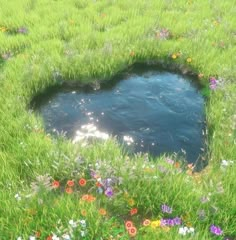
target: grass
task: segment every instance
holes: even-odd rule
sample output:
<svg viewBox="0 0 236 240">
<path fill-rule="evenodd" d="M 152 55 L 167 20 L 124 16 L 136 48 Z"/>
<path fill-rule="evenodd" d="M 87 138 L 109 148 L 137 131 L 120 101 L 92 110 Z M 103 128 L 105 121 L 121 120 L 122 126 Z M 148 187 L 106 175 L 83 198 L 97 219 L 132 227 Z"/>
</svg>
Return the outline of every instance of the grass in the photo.
<svg viewBox="0 0 236 240">
<path fill-rule="evenodd" d="M 188 0 L 170 1 L 161 1 L 99 0 L 62 0 L 58 1 L 34 0 L 1 0 L 0 19 L 0 200 L 0 239 L 131 239 L 228 239 L 236 239 L 236 185 L 235 181 L 236 139 L 236 103 L 235 32 L 236 26 L 235 7 L 232 1 L 194 1 Z M 80 83 L 107 80 L 133 63 L 150 60 L 182 72 L 198 75 L 200 81 L 205 87 L 206 100 L 207 142 L 204 157 L 209 166 L 200 173 L 195 173 L 182 160 L 172 156 L 161 156 L 157 159 L 151 159 L 145 155 L 129 157 L 113 139 L 105 142 L 95 142 L 85 147 L 79 144 L 74 145 L 62 137 L 54 138 L 46 133 L 43 128 L 43 121 L 34 115 L 29 106 L 33 97 L 50 87 L 66 81 L 76 81 Z M 209 77 L 214 77 L 222 82 L 213 91 L 209 88 Z M 184 237 L 179 232 L 179 228 L 187 226 L 189 231 Z M 182 222 L 165 221 L 163 219 L 175 219 L 177 216 Z M 87 180 L 84 187 L 77 182 L 82 179 Z M 167 213 L 160 208 L 163 204 L 167 204 Z M 163 36 L 166 29 L 168 34 Z"/>
</svg>

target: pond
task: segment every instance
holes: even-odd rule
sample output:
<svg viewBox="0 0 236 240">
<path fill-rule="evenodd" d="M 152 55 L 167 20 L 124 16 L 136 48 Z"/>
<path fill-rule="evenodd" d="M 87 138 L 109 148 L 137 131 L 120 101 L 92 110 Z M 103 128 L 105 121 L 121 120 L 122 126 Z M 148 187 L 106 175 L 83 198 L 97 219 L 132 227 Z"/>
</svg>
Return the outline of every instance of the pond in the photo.
<svg viewBox="0 0 236 240">
<path fill-rule="evenodd" d="M 56 131 L 62 132 L 75 143 L 91 138 L 100 138 L 105 140 L 111 136 L 116 136 L 120 143 L 127 146 L 128 151 L 135 153 L 140 152 L 147 152 L 154 157 L 164 153 L 185 153 L 188 162 L 195 162 L 199 157 L 204 146 L 204 138 L 202 133 L 205 127 L 204 100 L 199 91 L 199 87 L 196 81 L 189 77 L 170 72 L 147 68 L 142 68 L 138 67 L 121 74 L 112 80 L 103 84 L 91 87 L 77 88 L 72 89 L 68 87 L 53 91 L 36 98 L 34 103 L 36 111 L 43 117 L 45 124 L 46 131 L 52 133 Z"/>
</svg>

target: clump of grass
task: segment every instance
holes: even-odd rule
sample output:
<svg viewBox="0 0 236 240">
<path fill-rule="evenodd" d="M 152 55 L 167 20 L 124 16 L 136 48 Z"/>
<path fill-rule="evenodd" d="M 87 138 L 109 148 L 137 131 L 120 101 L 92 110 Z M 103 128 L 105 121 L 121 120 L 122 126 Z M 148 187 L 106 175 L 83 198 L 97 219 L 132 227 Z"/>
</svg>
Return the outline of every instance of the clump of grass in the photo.
<svg viewBox="0 0 236 240">
<path fill-rule="evenodd" d="M 236 206 L 235 188 L 236 120 L 235 104 L 236 100 L 235 69 L 233 62 L 235 58 L 235 16 L 231 2 L 219 1 L 145 1 L 137 0 L 134 4 L 131 0 L 108 1 L 21 1 L 2 1 L 0 12 L 0 137 L 0 239 L 130 239 L 191 239 L 234 239 L 236 226 L 234 218 Z M 205 158 L 209 163 L 208 167 L 200 173 L 196 173 L 191 165 L 187 166 L 179 158 L 162 156 L 157 159 L 150 159 L 145 155 L 128 157 L 114 139 L 104 142 L 95 142 L 87 147 L 72 144 L 61 136 L 54 138 L 46 133 L 43 128 L 43 122 L 29 110 L 30 101 L 37 94 L 54 85 L 59 85 L 64 81 L 94 82 L 98 79 L 108 79 L 131 64 L 143 61 L 150 61 L 179 70 L 184 74 L 193 74 L 198 75 L 200 83 L 205 86 L 207 129 L 207 152 Z"/>
</svg>

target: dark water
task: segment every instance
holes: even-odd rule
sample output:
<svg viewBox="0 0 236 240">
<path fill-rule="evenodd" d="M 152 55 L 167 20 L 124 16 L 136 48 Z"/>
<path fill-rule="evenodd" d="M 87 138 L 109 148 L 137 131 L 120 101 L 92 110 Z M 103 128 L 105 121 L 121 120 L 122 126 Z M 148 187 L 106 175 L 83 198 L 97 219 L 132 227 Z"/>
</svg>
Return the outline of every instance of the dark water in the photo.
<svg viewBox="0 0 236 240">
<path fill-rule="evenodd" d="M 120 141 L 126 145 L 131 152 L 148 152 L 155 157 L 163 153 L 186 152 L 186 157 L 189 162 L 195 162 L 198 158 L 203 146 L 203 140 L 202 131 L 204 127 L 204 99 L 200 94 L 197 86 L 192 80 L 177 74 L 149 69 L 147 70 L 134 70 L 133 72 L 122 75 L 120 79 L 103 86 L 99 90 L 87 89 L 63 89 L 59 91 L 53 92 L 49 95 L 36 99 L 37 110 L 44 118 L 46 130 L 51 133 L 54 130 L 66 132 L 66 136 L 70 138 L 75 142 L 80 141 L 87 138 L 94 137 L 105 139 L 110 135 L 117 136 Z"/>
</svg>

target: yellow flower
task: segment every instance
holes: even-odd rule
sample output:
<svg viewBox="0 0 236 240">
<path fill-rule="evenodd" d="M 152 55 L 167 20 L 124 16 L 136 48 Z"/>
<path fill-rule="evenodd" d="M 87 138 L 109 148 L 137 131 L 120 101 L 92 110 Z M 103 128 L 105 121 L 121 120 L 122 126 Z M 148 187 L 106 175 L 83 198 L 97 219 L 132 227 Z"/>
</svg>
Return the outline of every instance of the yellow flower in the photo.
<svg viewBox="0 0 236 240">
<path fill-rule="evenodd" d="M 134 199 L 130 198 L 129 200 L 128 198 L 128 204 L 131 206 L 133 206 L 135 203 Z"/>
<path fill-rule="evenodd" d="M 189 58 L 186 59 L 188 60 L 185 60 L 189 63 L 193 61 L 192 60 L 189 56 Z"/>
<path fill-rule="evenodd" d="M 152 221 L 151 223 L 151 227 L 154 228 L 160 227 L 161 223 L 161 221 L 159 220 L 155 220 L 157 221 Z"/>
<path fill-rule="evenodd" d="M 172 59 L 176 59 L 177 57 L 177 55 L 176 54 L 172 54 L 171 58 L 172 56 Z"/>
<path fill-rule="evenodd" d="M 3 32 L 4 32 L 8 29 L 5 27 L 0 27 L 0 31 Z"/>
</svg>

